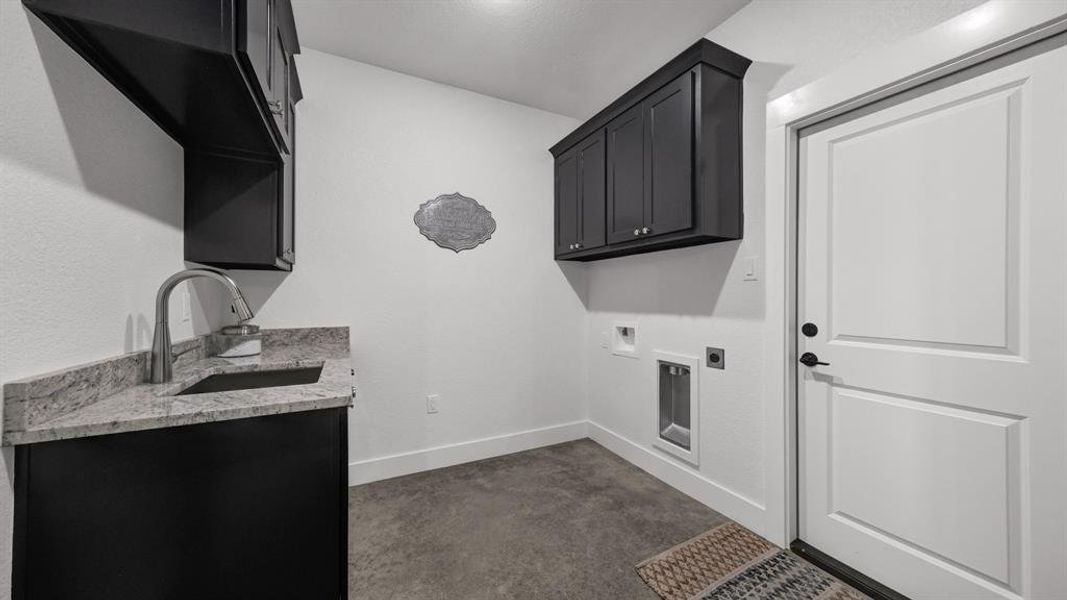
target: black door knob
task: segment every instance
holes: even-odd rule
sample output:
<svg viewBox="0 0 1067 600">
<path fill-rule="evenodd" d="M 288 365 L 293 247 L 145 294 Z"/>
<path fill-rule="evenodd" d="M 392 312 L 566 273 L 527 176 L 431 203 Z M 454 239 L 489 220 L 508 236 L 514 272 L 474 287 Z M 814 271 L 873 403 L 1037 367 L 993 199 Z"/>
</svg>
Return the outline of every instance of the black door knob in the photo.
<svg viewBox="0 0 1067 600">
<path fill-rule="evenodd" d="M 803 334 L 807 337 L 814 337 L 818 332 L 818 328 L 815 324 L 810 322 L 807 322 L 802 325 L 801 330 Z"/>
<path fill-rule="evenodd" d="M 829 365 L 829 363 L 819 361 L 817 355 L 813 353 L 809 352 L 804 352 L 798 361 L 807 366 L 812 367 L 818 365 Z"/>
</svg>

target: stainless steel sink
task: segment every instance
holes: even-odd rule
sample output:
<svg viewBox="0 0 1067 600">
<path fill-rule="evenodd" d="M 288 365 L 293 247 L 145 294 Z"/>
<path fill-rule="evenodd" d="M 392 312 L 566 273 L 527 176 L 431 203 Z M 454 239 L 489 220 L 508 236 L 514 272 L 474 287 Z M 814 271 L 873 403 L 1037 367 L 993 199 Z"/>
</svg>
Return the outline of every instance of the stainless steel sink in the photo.
<svg viewBox="0 0 1067 600">
<path fill-rule="evenodd" d="M 175 394 L 182 395 L 271 387 L 278 387 L 316 383 L 321 373 L 322 366 L 314 367 L 217 374 L 209 376 Z"/>
</svg>

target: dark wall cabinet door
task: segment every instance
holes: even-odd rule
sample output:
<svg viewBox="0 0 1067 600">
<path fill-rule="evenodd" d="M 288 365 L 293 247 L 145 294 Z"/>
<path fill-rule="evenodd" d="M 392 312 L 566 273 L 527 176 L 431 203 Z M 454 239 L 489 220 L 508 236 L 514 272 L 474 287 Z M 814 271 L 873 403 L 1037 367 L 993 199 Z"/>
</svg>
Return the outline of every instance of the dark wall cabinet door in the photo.
<svg viewBox="0 0 1067 600">
<path fill-rule="evenodd" d="M 578 167 L 577 150 L 572 150 L 559 157 L 555 163 L 555 211 L 556 216 L 555 251 L 556 255 L 565 254 L 574 251 L 579 239 L 578 194 Z"/>
<path fill-rule="evenodd" d="M 237 46 L 239 55 L 255 76 L 261 103 L 271 116 L 282 146 L 287 149 L 289 145 L 287 116 L 290 93 L 289 87 L 290 77 L 291 49 L 287 48 L 285 40 L 288 23 L 286 17 L 286 0 L 243 0 L 237 4 L 238 12 Z"/>
<path fill-rule="evenodd" d="M 694 75 L 687 72 L 608 124 L 608 185 L 607 206 L 608 240 L 613 243 L 636 240 L 687 229 L 692 226 L 693 200 Z"/>
<path fill-rule="evenodd" d="M 603 246 L 606 240 L 605 229 L 606 181 L 606 151 L 605 136 L 603 132 L 597 132 L 579 144 L 577 151 L 579 171 L 578 175 L 580 234 L 578 242 L 580 250 L 588 250 Z"/>
<path fill-rule="evenodd" d="M 642 236 L 659 235 L 688 229 L 692 226 L 694 205 L 693 186 L 694 95 L 695 73 L 690 72 L 657 91 L 642 105 L 645 116 L 645 168 L 644 221 L 642 225 Z"/>
<path fill-rule="evenodd" d="M 272 79 L 271 96 L 267 103 L 276 127 L 282 138 L 282 144 L 286 149 L 290 149 L 289 128 L 288 122 L 290 117 L 289 103 L 290 57 L 283 44 L 280 26 L 272 32 L 275 39 L 272 49 L 271 73 Z"/>
<path fill-rule="evenodd" d="M 273 32 L 275 19 L 274 8 L 274 0 L 242 0 L 237 5 L 237 47 L 239 54 L 254 75 L 259 88 L 264 94 L 264 100 L 268 100 L 273 81 L 270 65 L 272 58 Z"/>
<path fill-rule="evenodd" d="M 605 245 L 605 167 L 606 163 L 604 133 L 600 130 L 579 143 L 576 147 L 557 158 L 555 166 L 556 230 L 555 252 L 557 256 L 596 248 Z"/>
<path fill-rule="evenodd" d="M 616 118 L 607 125 L 607 203 L 606 207 L 607 241 L 612 244 L 635 239 L 644 223 L 645 188 L 644 143 L 645 130 L 643 106 L 639 104 Z"/>
<path fill-rule="evenodd" d="M 295 142 L 295 104 L 289 102 L 288 106 L 289 112 L 287 117 L 288 125 L 288 135 L 291 151 L 283 155 L 284 162 L 282 199 L 279 225 L 281 229 L 279 236 L 281 242 L 280 257 L 291 266 L 295 263 L 295 159 L 296 155 Z"/>
</svg>

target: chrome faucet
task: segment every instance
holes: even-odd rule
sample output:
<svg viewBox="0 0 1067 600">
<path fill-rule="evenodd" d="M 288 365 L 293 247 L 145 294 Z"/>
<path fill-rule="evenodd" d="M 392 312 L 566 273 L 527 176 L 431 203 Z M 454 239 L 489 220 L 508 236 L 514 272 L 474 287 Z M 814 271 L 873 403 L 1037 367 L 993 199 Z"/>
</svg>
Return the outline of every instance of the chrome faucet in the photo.
<svg viewBox="0 0 1067 600">
<path fill-rule="evenodd" d="M 169 296 L 179 282 L 198 277 L 205 277 L 217 281 L 227 288 L 231 296 L 233 309 L 237 316 L 239 323 L 249 320 L 254 316 L 237 285 L 230 277 L 220 270 L 208 268 L 186 269 L 174 274 L 165 280 L 157 292 L 155 327 L 151 354 L 150 377 L 151 383 L 163 383 L 171 381 L 173 374 L 173 358 L 169 327 Z"/>
</svg>

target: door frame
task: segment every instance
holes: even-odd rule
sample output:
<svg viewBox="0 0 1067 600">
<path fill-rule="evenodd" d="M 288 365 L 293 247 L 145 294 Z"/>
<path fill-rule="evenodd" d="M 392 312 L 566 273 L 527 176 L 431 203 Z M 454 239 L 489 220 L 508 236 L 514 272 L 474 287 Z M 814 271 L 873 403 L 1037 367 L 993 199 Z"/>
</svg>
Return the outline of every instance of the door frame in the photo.
<svg viewBox="0 0 1067 600">
<path fill-rule="evenodd" d="M 989 60 L 1067 30 L 1067 15 L 1060 2 L 1012 2 L 1008 0 L 992 0 L 915 36 L 850 63 L 830 75 L 766 103 L 765 189 L 765 260 L 767 333 L 765 337 L 764 394 L 765 521 L 762 535 L 782 547 L 788 547 L 798 536 L 797 367 L 797 243 L 799 238 L 797 213 L 799 130 Z"/>
</svg>

